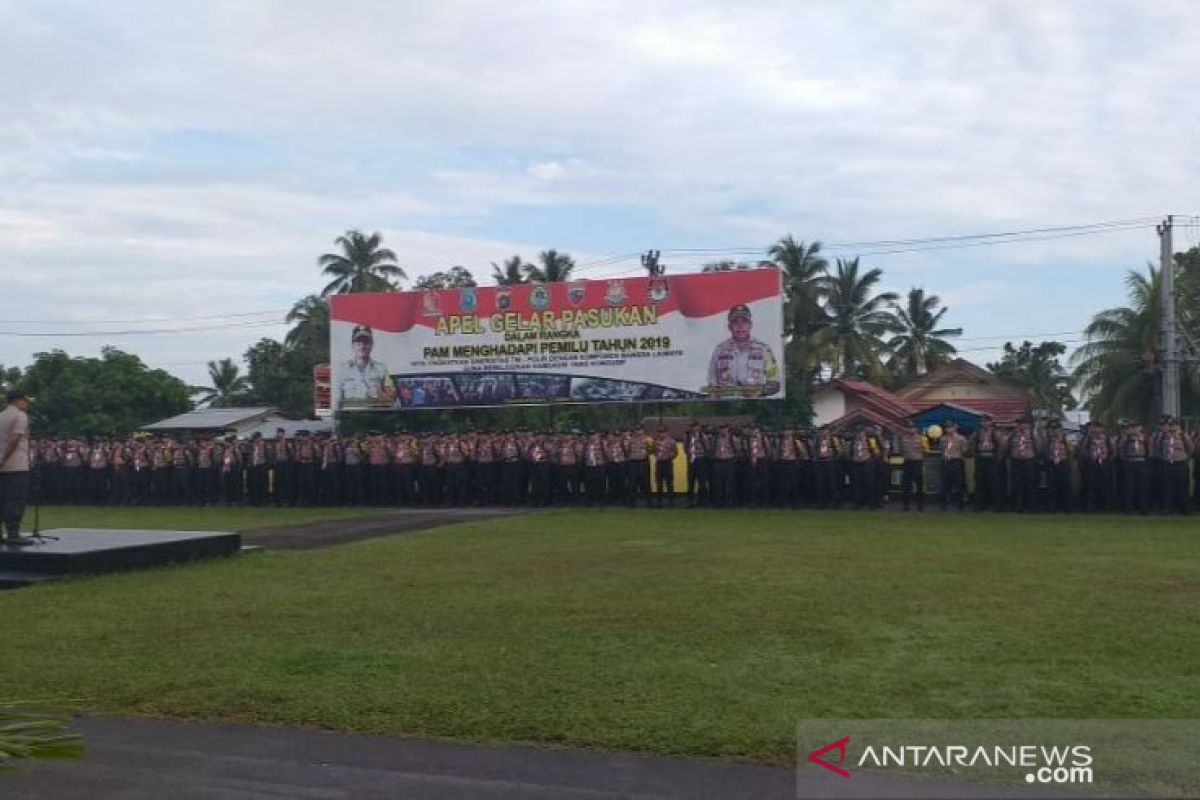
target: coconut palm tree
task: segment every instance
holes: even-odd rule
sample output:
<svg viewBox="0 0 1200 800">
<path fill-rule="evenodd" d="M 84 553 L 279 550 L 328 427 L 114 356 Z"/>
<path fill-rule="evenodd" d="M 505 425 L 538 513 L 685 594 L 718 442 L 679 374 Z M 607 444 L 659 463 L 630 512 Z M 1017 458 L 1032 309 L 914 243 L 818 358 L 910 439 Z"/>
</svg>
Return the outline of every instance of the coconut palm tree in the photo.
<svg viewBox="0 0 1200 800">
<path fill-rule="evenodd" d="M 247 377 L 240 375 L 239 367 L 229 357 L 218 361 L 208 361 L 208 368 L 210 383 L 210 387 L 204 387 L 205 396 L 200 399 L 199 403 L 207 403 L 212 407 L 224 407 L 236 405 L 249 390 L 249 382 Z"/>
<path fill-rule="evenodd" d="M 525 270 L 527 279 L 531 282 L 549 283 L 568 281 L 576 265 L 572 257 L 565 253 L 560 253 L 554 249 L 540 252 L 538 259 L 539 265 L 526 265 Z"/>
<path fill-rule="evenodd" d="M 828 262 L 820 253 L 822 246 L 818 240 L 808 244 L 796 241 L 789 233 L 768 249 L 769 258 L 784 272 L 785 314 L 785 330 L 788 368 L 791 373 L 811 380 L 818 373 L 829 336 L 822 335 L 824 316 L 821 306 L 821 278 L 827 274 Z"/>
<path fill-rule="evenodd" d="M 1108 422 L 1127 416 L 1143 419 L 1158 413 L 1161 408 L 1161 378 L 1162 362 L 1159 337 L 1159 301 L 1161 286 L 1159 270 L 1148 265 L 1146 275 L 1130 270 L 1125 281 L 1129 299 L 1128 306 L 1107 309 L 1095 315 L 1084 332 L 1088 341 L 1071 356 L 1073 384 L 1086 399 L 1085 405 L 1092 414 Z"/>
<path fill-rule="evenodd" d="M 309 353 L 315 364 L 329 361 L 330 333 L 329 301 L 317 295 L 309 295 L 296 302 L 286 316 L 285 321 L 292 326 L 285 338 L 285 343 L 289 348 Z"/>
<path fill-rule="evenodd" d="M 860 263 L 857 257 L 849 260 L 837 259 L 836 272 L 820 278 L 819 288 L 825 298 L 824 315 L 820 322 L 830 340 L 832 374 L 836 376 L 864 376 L 880 382 L 885 374 L 879 354 L 883 348 L 881 338 L 887 331 L 892 318 L 887 307 L 899 298 L 893 291 L 872 294 L 883 273 L 877 267 L 860 274 Z"/>
<path fill-rule="evenodd" d="M 888 333 L 895 334 L 884 344 L 890 356 L 889 366 L 906 379 L 923 375 L 929 370 L 949 361 L 956 353 L 955 347 L 946 338 L 962 335 L 962 328 L 939 328 L 938 325 L 949 309 L 945 307 L 938 308 L 941 302 L 937 295 L 926 295 L 923 288 L 910 288 L 905 306 L 894 302 L 890 306 L 894 316 L 888 327 Z"/>
<path fill-rule="evenodd" d="M 493 270 L 493 279 L 498 286 L 505 286 L 514 285 L 526 282 L 526 275 L 533 266 L 523 260 L 520 255 L 514 255 L 499 264 L 492 262 Z"/>
<path fill-rule="evenodd" d="M 318 264 L 322 269 L 322 273 L 332 278 L 322 291 L 322 296 L 338 293 L 345 293 L 394 290 L 398 287 L 395 281 L 406 278 L 406 274 L 397 263 L 397 256 L 391 249 L 381 247 L 382 236 L 378 231 L 368 235 L 356 229 L 351 229 L 334 241 L 343 252 L 322 254 L 318 259 Z"/>
</svg>

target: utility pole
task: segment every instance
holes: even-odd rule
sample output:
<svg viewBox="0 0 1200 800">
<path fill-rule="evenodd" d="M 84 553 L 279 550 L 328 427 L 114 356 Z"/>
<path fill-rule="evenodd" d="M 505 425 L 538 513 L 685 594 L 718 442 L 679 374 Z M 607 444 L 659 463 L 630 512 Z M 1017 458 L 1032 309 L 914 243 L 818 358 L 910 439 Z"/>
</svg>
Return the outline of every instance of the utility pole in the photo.
<svg viewBox="0 0 1200 800">
<path fill-rule="evenodd" d="M 1156 227 L 1160 240 L 1160 307 L 1160 326 L 1163 362 L 1162 385 L 1162 414 L 1177 417 L 1180 411 L 1179 359 L 1176 341 L 1173 250 L 1172 238 L 1173 216 L 1169 214 L 1162 224 Z"/>
<path fill-rule="evenodd" d="M 663 275 L 665 272 L 665 265 L 660 265 L 659 260 L 662 252 L 658 250 L 650 250 L 641 255 L 641 262 L 643 267 L 651 277 Z"/>
</svg>

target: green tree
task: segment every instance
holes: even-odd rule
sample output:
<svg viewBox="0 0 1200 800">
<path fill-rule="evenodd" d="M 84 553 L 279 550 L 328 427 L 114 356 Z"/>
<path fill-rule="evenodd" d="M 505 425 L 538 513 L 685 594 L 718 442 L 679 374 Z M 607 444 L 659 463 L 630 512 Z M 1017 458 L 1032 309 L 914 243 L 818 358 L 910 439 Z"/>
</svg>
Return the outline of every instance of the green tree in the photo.
<svg viewBox="0 0 1200 800">
<path fill-rule="evenodd" d="M 396 254 L 390 249 L 381 246 L 382 236 L 378 231 L 368 235 L 357 229 L 351 229 L 334 241 L 341 249 L 341 253 L 327 253 L 320 256 L 318 262 L 323 274 L 332 278 L 322 291 L 322 296 L 338 293 L 349 293 L 396 290 L 398 280 L 406 278 L 405 272 L 398 266 Z"/>
<path fill-rule="evenodd" d="M 515 285 L 526 282 L 528 273 L 532 266 L 523 260 L 520 255 L 514 255 L 499 264 L 492 262 L 494 283 L 499 286 Z"/>
<path fill-rule="evenodd" d="M 418 277 L 412 286 L 413 290 L 434 290 L 476 287 L 477 284 L 472 274 L 465 268 L 461 266 L 454 266 L 446 271 L 440 271 L 424 276 Z"/>
<path fill-rule="evenodd" d="M 789 373 L 810 382 L 819 372 L 823 354 L 827 347 L 829 338 L 822 329 L 824 314 L 821 306 L 822 294 L 821 280 L 827 274 L 828 262 L 820 253 L 822 246 L 818 240 L 810 244 L 795 241 L 792 235 L 788 234 L 772 245 L 767 254 L 784 273 L 785 310 L 786 364 Z"/>
<path fill-rule="evenodd" d="M 946 338 L 962 335 L 962 328 L 938 328 L 940 322 L 949 309 L 945 307 L 938 308 L 941 302 L 937 295 L 926 295 L 923 288 L 910 288 L 905 306 L 894 302 L 890 305 L 895 318 L 889 322 L 888 331 L 893 336 L 884 344 L 890 357 L 889 367 L 900 377 L 910 379 L 924 374 L 928 371 L 950 360 L 956 353 L 955 347 Z"/>
<path fill-rule="evenodd" d="M 308 360 L 313 364 L 328 363 L 330 358 L 330 316 L 328 300 L 316 295 L 308 295 L 295 303 L 286 317 L 286 322 L 292 325 L 285 338 L 287 347 L 305 354 Z"/>
<path fill-rule="evenodd" d="M 836 272 L 820 278 L 820 287 L 826 300 L 824 307 L 825 317 L 822 322 L 830 341 L 832 375 L 838 376 L 857 376 L 881 382 L 886 372 L 879 356 L 883 347 L 881 338 L 887 331 L 892 319 L 887 307 L 899 298 L 894 292 L 873 293 L 882 276 L 882 271 L 876 267 L 860 274 L 860 263 L 857 257 L 849 260 L 837 259 Z"/>
<path fill-rule="evenodd" d="M 548 283 L 568 281 L 576 266 L 572 257 L 565 253 L 560 253 L 554 249 L 539 252 L 538 265 L 526 265 L 526 278 L 531 282 Z"/>
<path fill-rule="evenodd" d="M 309 418 L 313 416 L 313 368 L 316 363 L 308 351 L 288 346 L 274 339 L 262 338 L 244 353 L 249 387 L 247 398 L 248 402 L 258 405 L 277 407 L 288 416 Z"/>
<path fill-rule="evenodd" d="M 206 403 L 215 408 L 245 405 L 248 400 L 249 380 L 241 374 L 239 366 L 228 357 L 218 361 L 209 361 L 207 365 L 210 383 L 210 387 L 204 387 L 204 395 L 199 399 L 199 403 Z"/>
<path fill-rule="evenodd" d="M 1045 411 L 1054 417 L 1061 417 L 1064 411 L 1076 408 L 1077 402 L 1070 389 L 1070 377 L 1058 359 L 1066 352 L 1066 345 L 1056 341 L 1044 341 L 1035 346 L 1029 341 L 1024 341 L 1020 348 L 1015 348 L 1011 342 L 1005 343 L 1003 356 L 999 362 L 987 364 L 987 368 L 997 376 L 1025 389 L 1028 393 L 1034 409 Z"/>
<path fill-rule="evenodd" d="M 1148 264 L 1146 275 L 1129 270 L 1125 280 L 1130 305 L 1107 309 L 1096 314 L 1085 330 L 1087 342 L 1071 356 L 1073 385 L 1085 399 L 1085 406 L 1095 417 L 1112 423 L 1121 417 L 1148 419 L 1162 412 L 1161 382 L 1162 362 L 1159 335 L 1159 300 L 1161 293 L 1160 271 Z"/>
<path fill-rule="evenodd" d="M 60 350 L 36 354 L 34 362 L 25 372 L 21 387 L 37 397 L 35 424 L 39 432 L 54 435 L 111 435 L 128 433 L 143 425 L 188 411 L 192 406 L 189 387 L 186 383 L 162 370 L 150 369 L 136 356 L 111 347 L 104 347 L 100 358 L 72 357 Z"/>
</svg>

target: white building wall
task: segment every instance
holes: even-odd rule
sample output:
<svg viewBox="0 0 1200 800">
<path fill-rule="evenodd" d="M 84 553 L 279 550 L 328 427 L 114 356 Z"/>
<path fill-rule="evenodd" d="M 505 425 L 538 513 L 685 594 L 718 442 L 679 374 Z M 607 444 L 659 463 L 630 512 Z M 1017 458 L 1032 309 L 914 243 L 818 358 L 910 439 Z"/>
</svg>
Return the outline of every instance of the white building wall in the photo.
<svg viewBox="0 0 1200 800">
<path fill-rule="evenodd" d="M 846 399 L 844 393 L 839 390 L 829 390 L 818 394 L 813 398 L 814 424 L 820 426 L 827 424 L 845 415 L 846 411 Z"/>
</svg>

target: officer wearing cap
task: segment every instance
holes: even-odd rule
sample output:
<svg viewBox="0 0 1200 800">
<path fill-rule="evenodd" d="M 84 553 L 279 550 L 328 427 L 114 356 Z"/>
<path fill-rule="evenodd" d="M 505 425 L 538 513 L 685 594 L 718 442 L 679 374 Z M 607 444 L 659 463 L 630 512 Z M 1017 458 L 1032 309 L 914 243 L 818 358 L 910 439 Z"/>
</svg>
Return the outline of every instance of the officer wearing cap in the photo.
<svg viewBox="0 0 1200 800">
<path fill-rule="evenodd" d="M 16 388 L 7 393 L 8 405 L 0 414 L 0 511 L 5 530 L 0 532 L 0 538 L 7 532 L 6 544 L 17 545 L 26 542 L 20 535 L 20 527 L 30 493 L 29 419 L 27 413 L 31 400 L 27 394 Z"/>
<path fill-rule="evenodd" d="M 339 398 L 348 405 L 386 406 L 391 405 L 394 395 L 387 368 L 381 363 L 371 358 L 374 343 L 372 329 L 365 325 L 358 325 L 352 331 L 352 344 L 355 357 L 343 366 L 339 382 Z"/>
<path fill-rule="evenodd" d="M 751 337 L 752 317 L 749 307 L 743 303 L 732 307 L 728 313 L 728 327 L 731 337 L 716 346 L 710 359 L 707 384 L 704 391 L 711 395 L 722 396 L 724 387 L 759 387 L 753 396 L 768 396 L 779 392 L 781 378 L 778 363 L 772 350 L 766 343 Z"/>
</svg>

